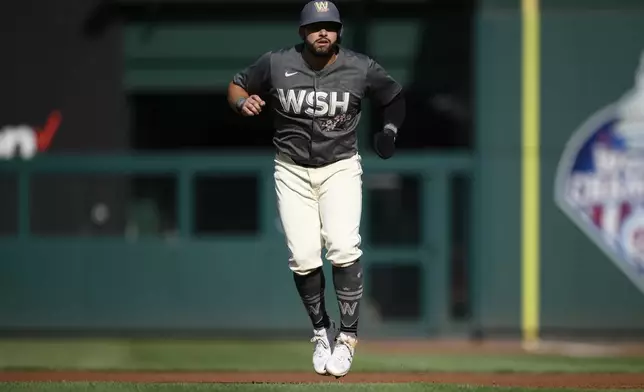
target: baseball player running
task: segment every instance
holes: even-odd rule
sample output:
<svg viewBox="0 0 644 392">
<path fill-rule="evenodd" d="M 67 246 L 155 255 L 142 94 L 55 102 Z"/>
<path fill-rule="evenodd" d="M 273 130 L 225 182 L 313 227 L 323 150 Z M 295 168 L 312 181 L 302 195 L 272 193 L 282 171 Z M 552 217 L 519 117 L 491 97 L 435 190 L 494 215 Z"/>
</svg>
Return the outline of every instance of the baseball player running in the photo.
<svg viewBox="0 0 644 392">
<path fill-rule="evenodd" d="M 405 104 L 400 85 L 373 59 L 340 46 L 343 25 L 337 7 L 330 1 L 310 1 L 301 11 L 299 33 L 303 42 L 291 47 L 265 53 L 251 65 L 235 75 L 228 89 L 228 103 L 242 116 L 257 116 L 266 106 L 265 98 L 271 105 L 275 128 L 274 143 L 276 150 L 274 178 L 278 210 L 290 254 L 289 265 L 294 277 L 295 285 L 313 325 L 313 368 L 319 374 L 341 377 L 349 373 L 357 342 L 358 322 L 363 285 L 361 238 L 359 232 L 362 203 L 362 169 L 357 147 L 356 128 L 361 116 L 361 101 L 366 97 L 372 98 L 384 115 L 384 127 L 374 136 L 374 149 L 382 159 L 389 159 L 394 153 L 396 136 L 405 116 Z M 332 264 L 332 276 L 341 316 L 338 336 L 334 323 L 328 318 L 325 305 L 325 279 L 322 268 L 321 248 L 327 249 L 326 257 Z"/>
</svg>

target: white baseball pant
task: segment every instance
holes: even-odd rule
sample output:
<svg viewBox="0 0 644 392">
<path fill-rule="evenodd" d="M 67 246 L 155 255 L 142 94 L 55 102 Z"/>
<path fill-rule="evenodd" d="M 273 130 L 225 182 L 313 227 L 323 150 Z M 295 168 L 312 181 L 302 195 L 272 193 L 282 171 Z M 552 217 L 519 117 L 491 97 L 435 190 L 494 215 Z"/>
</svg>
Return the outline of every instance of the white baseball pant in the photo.
<svg viewBox="0 0 644 392">
<path fill-rule="evenodd" d="M 327 250 L 326 259 L 336 266 L 346 266 L 351 264 L 361 256 L 361 238 L 359 233 L 362 207 L 362 174 L 361 157 L 357 154 L 350 158 L 342 160 L 320 168 L 308 168 L 297 165 L 288 157 L 278 153 L 275 159 L 275 185 L 279 215 L 290 254 L 288 267 L 295 273 L 305 275 L 322 265 L 322 247 Z"/>
</svg>

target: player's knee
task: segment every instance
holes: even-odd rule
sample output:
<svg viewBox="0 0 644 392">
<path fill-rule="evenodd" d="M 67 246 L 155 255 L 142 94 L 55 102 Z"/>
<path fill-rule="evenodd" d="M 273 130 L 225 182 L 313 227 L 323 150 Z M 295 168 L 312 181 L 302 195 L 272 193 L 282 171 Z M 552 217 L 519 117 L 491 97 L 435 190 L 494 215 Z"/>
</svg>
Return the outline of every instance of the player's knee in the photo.
<svg viewBox="0 0 644 392">
<path fill-rule="evenodd" d="M 348 266 L 352 264 L 362 256 L 362 252 L 357 244 L 353 243 L 340 243 L 328 250 L 326 257 L 333 265 L 339 267 Z"/>
<path fill-rule="evenodd" d="M 322 266 L 322 261 L 321 256 L 319 252 L 306 251 L 304 252 L 294 252 L 291 257 L 289 261 L 289 268 L 295 273 L 300 275 L 304 275 L 308 274 L 313 271 Z"/>
<path fill-rule="evenodd" d="M 306 265 L 296 264 L 292 262 L 289 265 L 290 270 L 296 274 L 299 275 L 304 276 L 309 274 L 319 269 L 322 265 L 321 260 L 319 265 L 309 264 Z"/>
<path fill-rule="evenodd" d="M 339 268 L 345 268 L 350 267 L 360 261 L 360 255 L 356 255 L 350 258 L 341 259 L 333 262 L 332 263 L 333 266 Z"/>
</svg>

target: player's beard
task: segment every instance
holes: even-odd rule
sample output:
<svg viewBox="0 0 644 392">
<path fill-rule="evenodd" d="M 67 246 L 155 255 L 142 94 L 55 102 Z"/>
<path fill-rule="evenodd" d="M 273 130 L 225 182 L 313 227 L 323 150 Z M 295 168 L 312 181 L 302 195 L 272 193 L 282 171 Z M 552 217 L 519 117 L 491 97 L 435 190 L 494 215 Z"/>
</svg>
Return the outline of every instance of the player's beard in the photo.
<svg viewBox="0 0 644 392">
<path fill-rule="evenodd" d="M 330 58 L 337 50 L 337 42 L 334 42 L 328 45 L 326 49 L 316 49 L 314 42 L 313 44 L 306 40 L 305 41 L 305 46 L 309 52 L 313 55 L 317 57 L 324 58 Z"/>
</svg>

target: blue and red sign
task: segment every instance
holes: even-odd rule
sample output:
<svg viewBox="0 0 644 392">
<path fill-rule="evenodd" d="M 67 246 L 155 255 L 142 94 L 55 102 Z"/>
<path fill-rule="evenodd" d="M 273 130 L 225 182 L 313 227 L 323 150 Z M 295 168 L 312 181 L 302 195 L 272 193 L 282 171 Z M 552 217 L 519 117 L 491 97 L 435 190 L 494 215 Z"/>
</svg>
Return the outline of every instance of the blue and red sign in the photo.
<svg viewBox="0 0 644 392">
<path fill-rule="evenodd" d="M 644 292 L 644 53 L 633 89 L 616 102 L 596 113 L 575 132 L 566 147 L 558 167 L 555 186 L 555 202 L 588 237 Z"/>
</svg>

